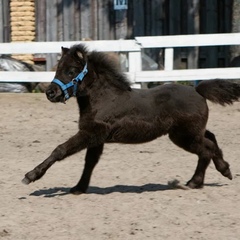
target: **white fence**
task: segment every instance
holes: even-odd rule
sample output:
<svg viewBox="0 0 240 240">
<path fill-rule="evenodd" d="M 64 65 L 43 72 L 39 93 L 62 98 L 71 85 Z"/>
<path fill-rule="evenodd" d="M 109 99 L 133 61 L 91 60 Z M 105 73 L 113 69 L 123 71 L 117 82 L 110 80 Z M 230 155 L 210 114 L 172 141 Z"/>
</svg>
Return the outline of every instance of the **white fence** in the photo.
<svg viewBox="0 0 240 240">
<path fill-rule="evenodd" d="M 7 43 L 0 43 L 0 54 L 19 54 L 54 53 L 60 53 L 61 49 L 61 46 L 68 47 L 78 43 L 85 43 L 90 50 L 94 50 L 106 52 L 128 52 L 129 68 L 128 75 L 130 80 L 134 83 L 151 82 L 189 80 L 202 80 L 219 78 L 220 79 L 240 79 L 240 68 L 218 68 L 175 70 L 173 70 L 173 63 L 174 47 L 181 47 L 212 46 L 236 45 L 240 45 L 240 33 L 232 33 L 230 34 L 211 34 L 189 35 L 160 36 L 156 37 L 136 37 L 135 40 L 113 40 L 78 42 L 29 42 Z M 1 72 L 0 77 L 0 82 L 50 82 L 54 76 L 54 72 Z M 164 70 L 148 71 L 142 71 L 141 54 L 142 48 L 163 48 L 165 52 Z"/>
</svg>

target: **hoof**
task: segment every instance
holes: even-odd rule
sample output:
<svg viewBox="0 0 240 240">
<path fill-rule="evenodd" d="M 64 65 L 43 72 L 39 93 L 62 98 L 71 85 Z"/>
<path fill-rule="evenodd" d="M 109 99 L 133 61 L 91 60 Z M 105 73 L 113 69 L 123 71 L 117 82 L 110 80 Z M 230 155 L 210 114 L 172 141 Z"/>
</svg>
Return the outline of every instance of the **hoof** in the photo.
<svg viewBox="0 0 240 240">
<path fill-rule="evenodd" d="M 70 189 L 70 193 L 76 195 L 78 195 L 86 193 L 86 191 L 84 191 L 76 187 L 74 187 Z"/>
<path fill-rule="evenodd" d="M 224 176 L 231 180 L 233 179 L 230 169 L 229 168 L 225 170 L 222 174 Z"/>
<path fill-rule="evenodd" d="M 25 176 L 22 180 L 22 183 L 26 185 L 30 184 L 32 182 L 26 177 Z"/>
<path fill-rule="evenodd" d="M 199 189 L 203 188 L 204 184 L 203 186 L 203 183 L 195 183 L 192 181 L 188 181 L 190 182 L 187 182 L 186 186 L 192 189 Z"/>
</svg>

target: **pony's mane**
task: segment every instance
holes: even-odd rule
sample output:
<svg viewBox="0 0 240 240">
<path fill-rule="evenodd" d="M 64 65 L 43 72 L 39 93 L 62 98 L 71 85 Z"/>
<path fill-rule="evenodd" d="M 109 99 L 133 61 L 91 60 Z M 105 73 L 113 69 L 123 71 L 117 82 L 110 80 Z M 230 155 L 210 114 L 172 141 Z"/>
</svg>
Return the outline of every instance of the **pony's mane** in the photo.
<svg viewBox="0 0 240 240">
<path fill-rule="evenodd" d="M 114 59 L 112 59 L 110 55 L 105 53 L 95 51 L 89 52 L 86 46 L 82 44 L 78 44 L 71 47 L 69 53 L 72 55 L 76 55 L 77 52 L 81 52 L 83 55 L 84 59 L 85 59 L 92 65 L 94 70 L 97 74 L 101 74 L 104 75 L 105 79 L 110 82 L 115 86 L 123 90 L 131 90 L 130 83 L 130 82 L 125 75 L 120 69 L 119 63 Z"/>
</svg>

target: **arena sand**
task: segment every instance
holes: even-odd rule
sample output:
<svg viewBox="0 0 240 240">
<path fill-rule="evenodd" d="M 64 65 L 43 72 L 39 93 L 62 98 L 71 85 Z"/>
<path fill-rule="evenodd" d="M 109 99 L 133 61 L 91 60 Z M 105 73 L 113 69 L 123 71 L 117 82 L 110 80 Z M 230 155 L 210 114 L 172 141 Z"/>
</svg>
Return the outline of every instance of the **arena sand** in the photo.
<svg viewBox="0 0 240 240">
<path fill-rule="evenodd" d="M 1 93 L 0 98 L 0 172 L 0 186 L 1 190 L 0 205 L 0 239 L 7 240 L 42 240 L 46 239 L 59 240 L 99 240 L 108 239 L 125 240 L 132 239 L 143 240 L 147 239 L 182 240 L 190 239 L 213 240 L 227 240 L 240 239 L 240 140 L 240 103 L 236 103 L 232 106 L 222 107 L 218 105 L 209 104 L 210 110 L 208 129 L 215 133 L 226 160 L 231 164 L 231 169 L 234 177 L 232 181 L 221 176 L 215 169 L 212 162 L 207 171 L 204 189 L 192 190 L 171 189 L 167 182 L 176 179 L 183 183 L 189 180 L 195 171 L 197 161 L 197 157 L 182 150 L 171 143 L 167 136 L 158 139 L 147 144 L 135 145 L 106 144 L 101 160 L 93 173 L 91 185 L 87 194 L 76 196 L 68 194 L 69 188 L 75 185 L 78 181 L 83 168 L 85 151 L 79 153 L 53 165 L 42 179 L 27 186 L 22 184 L 21 180 L 26 172 L 30 170 L 45 159 L 57 145 L 63 142 L 77 132 L 78 123 L 78 108 L 73 98 L 66 105 L 49 103 L 43 94 L 9 94 Z"/>
</svg>

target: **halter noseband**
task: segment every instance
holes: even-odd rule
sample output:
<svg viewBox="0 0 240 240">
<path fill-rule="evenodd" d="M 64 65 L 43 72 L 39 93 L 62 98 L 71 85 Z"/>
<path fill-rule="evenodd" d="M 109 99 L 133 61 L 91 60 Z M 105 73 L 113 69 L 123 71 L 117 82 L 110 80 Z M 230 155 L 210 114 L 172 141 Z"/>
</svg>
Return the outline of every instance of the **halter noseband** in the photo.
<svg viewBox="0 0 240 240">
<path fill-rule="evenodd" d="M 60 80 L 56 78 L 53 79 L 52 82 L 53 83 L 57 84 L 61 89 L 64 93 L 65 100 L 68 100 L 70 97 L 67 89 L 73 87 L 73 96 L 76 96 L 78 82 L 81 82 L 85 76 L 88 72 L 87 65 L 87 63 L 86 63 L 82 71 L 78 74 L 76 78 L 72 79 L 72 81 L 66 84 L 65 84 Z"/>
</svg>

